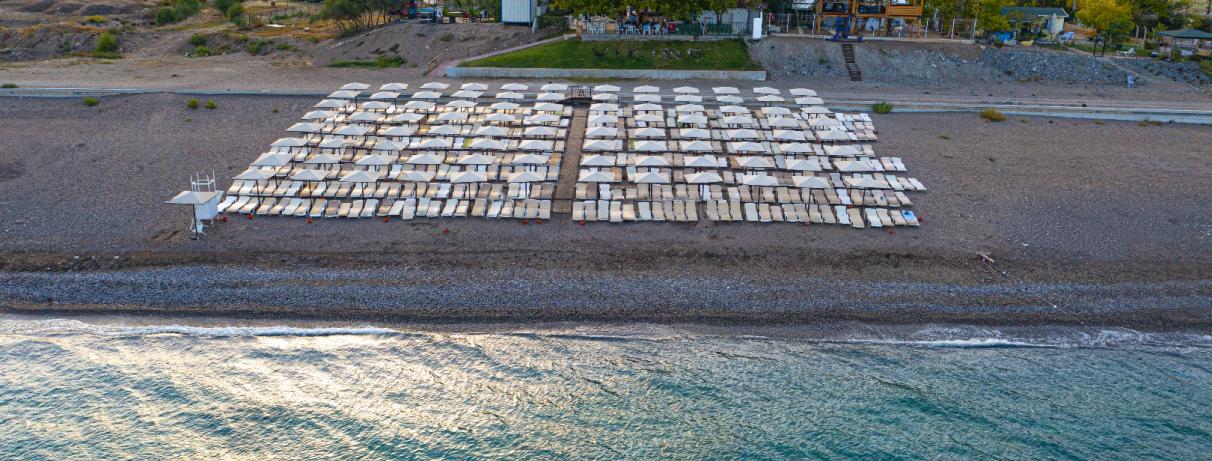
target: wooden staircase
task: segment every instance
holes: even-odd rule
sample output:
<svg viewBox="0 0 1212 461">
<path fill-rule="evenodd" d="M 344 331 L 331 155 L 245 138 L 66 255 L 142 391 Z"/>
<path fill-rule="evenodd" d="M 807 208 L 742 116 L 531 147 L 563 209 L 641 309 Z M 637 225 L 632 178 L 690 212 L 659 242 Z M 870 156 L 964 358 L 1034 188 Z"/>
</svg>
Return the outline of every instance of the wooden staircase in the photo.
<svg viewBox="0 0 1212 461">
<path fill-rule="evenodd" d="M 853 44 L 844 42 L 841 45 L 847 71 L 851 81 L 861 81 L 862 79 L 861 72 L 855 60 Z"/>
</svg>

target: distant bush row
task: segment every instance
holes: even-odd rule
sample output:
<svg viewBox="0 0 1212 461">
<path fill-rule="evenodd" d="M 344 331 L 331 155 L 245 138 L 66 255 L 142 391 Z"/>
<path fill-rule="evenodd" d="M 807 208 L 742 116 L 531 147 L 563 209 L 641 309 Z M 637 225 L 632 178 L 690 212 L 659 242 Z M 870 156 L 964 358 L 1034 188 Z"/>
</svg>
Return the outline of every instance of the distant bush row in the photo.
<svg viewBox="0 0 1212 461">
<path fill-rule="evenodd" d="M 165 25 L 184 20 L 200 11 L 205 4 L 205 0 L 161 0 L 160 5 L 155 14 L 155 21 L 157 25 Z M 235 20 L 243 15 L 242 0 L 213 0 L 212 5 L 216 10 L 223 14 L 229 19 Z"/>
</svg>

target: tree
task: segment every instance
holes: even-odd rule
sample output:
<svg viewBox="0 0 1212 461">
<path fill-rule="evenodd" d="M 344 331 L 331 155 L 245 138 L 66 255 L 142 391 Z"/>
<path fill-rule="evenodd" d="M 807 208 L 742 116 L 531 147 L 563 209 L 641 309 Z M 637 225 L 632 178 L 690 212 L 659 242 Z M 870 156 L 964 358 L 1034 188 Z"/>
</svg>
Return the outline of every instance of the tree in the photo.
<svg viewBox="0 0 1212 461">
<path fill-rule="evenodd" d="M 229 10 L 233 4 L 240 3 L 240 0 L 212 0 L 212 6 L 219 12 L 226 15 Z"/>
<path fill-rule="evenodd" d="M 1083 0 L 1083 3 L 1077 13 L 1077 17 L 1082 23 L 1095 29 L 1109 42 L 1114 42 L 1116 38 L 1126 36 L 1131 30 L 1133 26 L 1132 17 L 1132 10 L 1130 6 L 1115 0 Z"/>
<path fill-rule="evenodd" d="M 1005 16 L 1001 14 L 1001 9 L 1011 5 L 1011 0 L 983 0 L 980 5 L 977 15 L 977 27 L 982 30 L 990 32 L 999 31 L 1005 31 L 1010 29 L 1010 25 L 1008 20 Z"/>
</svg>

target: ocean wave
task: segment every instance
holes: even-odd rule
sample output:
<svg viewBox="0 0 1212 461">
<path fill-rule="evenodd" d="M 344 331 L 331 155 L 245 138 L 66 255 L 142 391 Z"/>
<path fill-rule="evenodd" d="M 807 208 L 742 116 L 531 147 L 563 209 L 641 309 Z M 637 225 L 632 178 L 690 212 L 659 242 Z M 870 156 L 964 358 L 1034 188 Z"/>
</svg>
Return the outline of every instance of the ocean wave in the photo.
<svg viewBox="0 0 1212 461">
<path fill-rule="evenodd" d="M 222 326 L 212 327 L 177 325 L 163 325 L 129 326 L 96 324 L 66 319 L 53 319 L 49 320 L 0 320 L 0 334 L 48 335 L 63 334 L 89 334 L 105 336 L 146 336 L 162 334 L 171 334 L 206 337 L 298 336 L 303 337 L 352 335 L 410 335 L 411 333 L 393 329 L 373 327 L 321 327 L 313 328 L 282 326 L 250 327 L 236 326 Z"/>
</svg>

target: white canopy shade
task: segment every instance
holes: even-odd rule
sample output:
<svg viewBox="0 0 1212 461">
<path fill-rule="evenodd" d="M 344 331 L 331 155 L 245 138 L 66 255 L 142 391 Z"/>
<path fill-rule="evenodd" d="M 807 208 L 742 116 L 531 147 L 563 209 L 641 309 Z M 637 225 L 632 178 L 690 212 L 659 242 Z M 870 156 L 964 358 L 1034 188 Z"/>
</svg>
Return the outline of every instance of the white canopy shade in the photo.
<svg viewBox="0 0 1212 461">
<path fill-rule="evenodd" d="M 407 110 L 422 110 L 429 111 L 433 110 L 437 106 L 433 102 L 414 100 L 408 102 L 404 104 L 403 108 Z"/>
<path fill-rule="evenodd" d="M 593 89 L 594 92 L 616 92 L 620 91 L 620 87 L 613 85 L 605 84 L 595 86 Z"/>
<path fill-rule="evenodd" d="M 649 85 L 644 85 L 637 87 L 633 88 L 633 93 L 657 93 L 661 90 L 658 87 Z"/>
<path fill-rule="evenodd" d="M 756 121 L 751 116 L 745 115 L 736 115 L 724 117 L 720 119 L 721 124 L 738 126 L 745 125 L 755 125 Z"/>
<path fill-rule="evenodd" d="M 520 109 L 520 105 L 513 102 L 503 101 L 501 102 L 497 102 L 490 105 L 490 109 L 495 110 L 515 110 Z"/>
<path fill-rule="evenodd" d="M 468 154 L 459 158 L 456 162 L 461 165 L 490 165 L 495 162 L 495 158 L 491 155 L 479 154 Z"/>
<path fill-rule="evenodd" d="M 617 125 L 619 121 L 618 117 L 614 115 L 601 114 L 597 114 L 589 117 L 587 122 L 589 126 L 612 125 Z"/>
<path fill-rule="evenodd" d="M 765 152 L 765 150 L 761 144 L 754 142 L 732 142 L 730 145 L 730 150 L 734 152 Z"/>
<path fill-rule="evenodd" d="M 620 140 L 592 139 L 586 139 L 581 150 L 588 151 L 615 151 L 620 150 L 619 148 Z"/>
<path fill-rule="evenodd" d="M 418 182 L 431 182 L 436 173 L 417 170 L 403 172 L 399 177 L 399 181 Z"/>
<path fill-rule="evenodd" d="M 518 119 L 517 115 L 505 113 L 493 113 L 485 116 L 484 120 L 488 122 L 503 123 L 516 123 Z"/>
<path fill-rule="evenodd" d="M 670 166 L 670 162 L 663 156 L 657 155 L 645 155 L 636 157 L 635 165 L 642 167 L 661 167 Z"/>
<path fill-rule="evenodd" d="M 788 159 L 786 162 L 786 169 L 793 171 L 821 171 L 819 163 L 805 159 Z"/>
<path fill-rule="evenodd" d="M 773 106 L 771 107 L 766 107 L 762 109 L 762 114 L 766 116 L 775 115 L 790 115 L 791 113 L 790 109 L 783 107 L 777 107 Z"/>
<path fill-rule="evenodd" d="M 305 181 L 321 181 L 326 179 L 329 173 L 329 171 L 312 169 L 305 169 L 301 170 L 297 170 L 291 177 L 292 180 Z"/>
<path fill-rule="evenodd" d="M 664 117 L 660 115 L 652 113 L 643 113 L 635 115 L 633 118 L 638 122 L 653 123 L 664 121 Z"/>
<path fill-rule="evenodd" d="M 617 94 L 609 93 L 595 93 L 591 99 L 595 101 L 617 101 L 619 98 Z"/>
<path fill-rule="evenodd" d="M 466 83 L 463 83 L 460 88 L 463 90 L 480 91 L 485 91 L 488 89 L 488 85 L 482 83 L 474 82 L 470 82 Z"/>
<path fill-rule="evenodd" d="M 780 94 L 780 90 L 770 87 L 762 86 L 764 87 L 757 87 L 753 89 L 753 92 L 757 94 L 770 94 L 775 95 Z"/>
<path fill-rule="evenodd" d="M 252 180 L 259 181 L 269 179 L 276 175 L 275 170 L 256 168 L 249 168 L 240 174 L 234 177 L 235 180 Z"/>
<path fill-rule="evenodd" d="M 394 91 L 399 92 L 408 89 L 409 85 L 404 83 L 386 83 L 379 88 L 380 91 Z"/>
<path fill-rule="evenodd" d="M 322 149 L 342 149 L 346 147 L 350 144 L 349 140 L 337 138 L 329 138 L 322 141 L 318 146 Z"/>
<path fill-rule="evenodd" d="M 545 165 L 550 161 L 550 157 L 543 155 L 528 153 L 521 154 L 515 155 L 510 163 L 516 165 Z"/>
<path fill-rule="evenodd" d="M 663 139 L 667 136 L 665 130 L 661 128 L 651 127 L 637 128 L 633 133 L 633 136 L 639 138 L 656 138 Z"/>
<path fill-rule="evenodd" d="M 795 142 L 793 143 L 785 143 L 779 144 L 779 151 L 782 153 L 809 153 L 813 152 L 811 145 L 801 142 Z"/>
<path fill-rule="evenodd" d="M 515 92 L 505 91 L 503 92 L 499 92 L 494 96 L 498 99 L 513 100 L 523 99 L 524 97 L 523 93 Z"/>
<path fill-rule="evenodd" d="M 848 187 L 863 189 L 884 189 L 889 188 L 889 185 L 868 177 L 843 177 L 843 180 Z"/>
<path fill-rule="evenodd" d="M 775 95 L 764 95 L 757 98 L 756 97 L 757 101 L 762 102 L 769 103 L 780 102 L 784 102 L 785 100 L 783 97 Z"/>
<path fill-rule="evenodd" d="M 529 139 L 527 140 L 522 140 L 518 145 L 518 149 L 522 150 L 539 151 L 552 151 L 555 142 L 548 140 L 541 140 Z"/>
<path fill-rule="evenodd" d="M 656 104 L 648 103 L 644 103 L 633 106 L 633 111 L 661 111 L 664 109 L 660 105 Z"/>
<path fill-rule="evenodd" d="M 788 91 L 793 96 L 798 96 L 796 97 L 805 96 L 817 96 L 817 94 L 814 90 L 803 88 L 793 88 Z"/>
<path fill-rule="evenodd" d="M 524 123 L 528 125 L 538 125 L 555 123 L 559 121 L 559 117 L 551 114 L 543 113 L 529 116 L 524 119 Z"/>
<path fill-rule="evenodd" d="M 346 121 L 357 122 L 376 122 L 385 115 L 379 113 L 362 111 L 354 112 L 354 113 L 347 117 Z"/>
<path fill-rule="evenodd" d="M 328 95 L 328 98 L 333 99 L 354 99 L 358 97 L 361 92 L 352 90 L 338 90 Z"/>
<path fill-rule="evenodd" d="M 484 150 L 503 150 L 507 148 L 508 144 L 506 141 L 487 138 L 476 138 L 471 141 L 469 146 L 471 149 Z"/>
<path fill-rule="evenodd" d="M 701 96 L 689 94 L 683 94 L 675 97 L 673 101 L 680 103 L 698 103 L 702 102 L 703 98 Z"/>
<path fill-rule="evenodd" d="M 641 140 L 639 141 L 635 141 L 633 150 L 640 152 L 658 152 L 667 151 L 668 149 L 664 141 Z"/>
<path fill-rule="evenodd" d="M 675 111 L 681 113 L 699 113 L 707 111 L 702 105 L 698 104 L 685 104 L 676 106 Z"/>
<path fill-rule="evenodd" d="M 421 86 L 422 89 L 433 90 L 443 90 L 449 88 L 450 85 L 445 83 L 439 82 L 429 82 L 422 85 Z"/>
<path fill-rule="evenodd" d="M 396 158 L 395 156 L 384 154 L 372 154 L 370 155 L 366 155 L 359 159 L 355 164 L 361 166 L 383 166 L 388 165 L 394 162 Z"/>
<path fill-rule="evenodd" d="M 743 185 L 754 186 L 776 186 L 780 185 L 776 177 L 764 175 L 740 175 L 741 182 Z"/>
<path fill-rule="evenodd" d="M 728 138 L 733 139 L 759 139 L 759 135 L 758 132 L 752 129 L 731 129 L 726 131 Z"/>
<path fill-rule="evenodd" d="M 688 156 L 684 158 L 684 164 L 686 167 L 699 168 L 719 168 L 719 164 L 718 161 L 714 155 L 705 155 L 701 156 Z"/>
<path fill-rule="evenodd" d="M 813 127 L 825 128 L 830 127 L 837 127 L 842 125 L 838 120 L 828 117 L 814 117 L 809 121 L 809 125 Z"/>
<path fill-rule="evenodd" d="M 823 105 L 824 103 L 822 99 L 818 97 L 800 97 L 795 99 L 795 103 L 802 106 L 807 105 Z"/>
<path fill-rule="evenodd" d="M 590 155 L 582 158 L 580 165 L 583 166 L 601 167 L 614 166 L 615 164 L 615 156 L 611 155 Z"/>
<path fill-rule="evenodd" d="M 361 104 L 361 108 L 365 109 L 374 110 L 381 110 L 390 108 L 393 104 L 383 101 L 369 101 Z"/>
<path fill-rule="evenodd" d="M 612 103 L 595 103 L 590 106 L 589 111 L 594 112 L 617 112 L 619 109 L 619 105 Z"/>
<path fill-rule="evenodd" d="M 419 128 L 417 125 L 402 125 L 398 126 L 392 126 L 382 130 L 378 133 L 382 136 L 386 136 L 401 137 L 410 136 L 416 133 Z"/>
<path fill-rule="evenodd" d="M 825 189 L 832 188 L 832 186 L 828 180 L 824 178 L 816 176 L 801 176 L 797 175 L 792 177 L 793 184 L 797 187 L 804 188 Z"/>
<path fill-rule="evenodd" d="M 859 149 L 850 145 L 841 145 L 839 146 L 829 145 L 824 147 L 825 153 L 830 156 L 836 156 L 855 157 L 863 155 L 863 152 Z"/>
<path fill-rule="evenodd" d="M 278 152 L 268 152 L 262 154 L 255 160 L 251 164 L 251 166 L 258 167 L 278 167 L 283 166 L 289 163 L 293 157 L 293 154 Z"/>
<path fill-rule="evenodd" d="M 735 104 L 741 104 L 744 100 L 742 97 L 730 95 L 725 95 L 723 96 L 719 96 L 715 99 L 720 103 Z"/>
<path fill-rule="evenodd" d="M 578 182 L 591 183 L 604 183 L 615 182 L 616 180 L 613 174 L 603 171 L 581 170 L 578 178 Z"/>
<path fill-rule="evenodd" d="M 311 111 L 306 113 L 302 118 L 304 120 L 314 120 L 325 119 L 333 117 L 337 115 L 337 113 L 332 111 L 327 111 L 320 110 L 316 111 Z"/>
<path fill-rule="evenodd" d="M 720 113 L 737 114 L 746 114 L 750 113 L 750 110 L 744 107 L 736 105 L 726 105 L 719 108 Z"/>
<path fill-rule="evenodd" d="M 567 91 L 568 85 L 564 84 L 551 83 L 542 85 L 540 88 L 541 91 L 550 92 L 562 92 Z"/>
<path fill-rule="evenodd" d="M 221 194 L 219 191 L 183 191 L 178 194 L 165 203 L 171 204 L 190 205 L 203 205 L 213 200 Z"/>
<path fill-rule="evenodd" d="M 550 126 L 530 126 L 525 128 L 523 135 L 529 137 L 553 137 L 558 135 L 558 129 Z"/>
<path fill-rule="evenodd" d="M 438 115 L 437 120 L 444 122 L 460 122 L 465 121 L 469 118 L 469 114 L 462 112 L 445 112 Z"/>
<path fill-rule="evenodd" d="M 709 184 L 722 182 L 722 178 L 718 174 L 710 172 L 702 172 L 698 173 L 694 173 L 685 175 L 685 181 L 689 184 Z"/>
<path fill-rule="evenodd" d="M 681 86 L 682 87 L 677 87 L 673 89 L 674 93 L 683 94 L 697 94 L 701 92 L 697 87 Z"/>
<path fill-rule="evenodd" d="M 340 163 L 341 157 L 338 155 L 330 153 L 322 153 L 320 154 L 314 155 L 304 161 L 305 164 L 335 164 Z"/>
<path fill-rule="evenodd" d="M 398 142 L 386 139 L 380 139 L 375 142 L 372 149 L 378 151 L 400 151 L 406 148 L 407 146 Z"/>
<path fill-rule="evenodd" d="M 774 163 L 766 157 L 756 156 L 742 156 L 737 158 L 737 164 L 744 168 L 759 169 L 774 168 Z"/>
<path fill-rule="evenodd" d="M 427 138 L 417 143 L 417 148 L 422 149 L 451 149 L 453 142 L 450 138 Z"/>
<path fill-rule="evenodd" d="M 711 131 L 703 128 L 684 128 L 677 131 L 680 138 L 699 139 L 709 139 L 711 136 Z"/>
<path fill-rule="evenodd" d="M 438 99 L 441 97 L 441 93 L 436 91 L 421 91 L 414 93 L 411 97 L 411 99 L 421 100 L 432 99 Z"/>
<path fill-rule="evenodd" d="M 776 117 L 768 119 L 767 125 L 772 128 L 799 128 L 799 123 L 796 119 L 789 117 Z"/>
<path fill-rule="evenodd" d="M 798 130 L 791 130 L 777 129 L 772 132 L 774 140 L 785 141 L 805 141 L 807 140 L 803 132 Z"/>
<path fill-rule="evenodd" d="M 472 134 L 476 136 L 505 136 L 509 134 L 509 129 L 500 126 L 490 125 L 482 126 L 475 129 Z"/>
<path fill-rule="evenodd" d="M 661 101 L 661 96 L 656 94 L 637 94 L 632 98 L 636 102 L 657 103 Z"/>
<path fill-rule="evenodd" d="M 680 124 L 694 124 L 698 125 L 707 124 L 708 120 L 706 116 L 702 114 L 683 114 L 678 116 L 676 121 Z"/>
<path fill-rule="evenodd" d="M 546 180 L 545 176 L 541 175 L 536 172 L 530 171 L 522 171 L 511 173 L 508 178 L 508 183 L 542 182 Z"/>
<path fill-rule="evenodd" d="M 552 93 L 541 93 L 536 96 L 537 101 L 548 101 L 546 102 L 555 101 L 560 101 L 564 99 L 564 95 L 557 93 Z"/>
<path fill-rule="evenodd" d="M 463 109 L 475 107 L 477 103 L 471 100 L 465 99 L 459 99 L 457 100 L 452 100 L 445 104 L 445 107 L 449 108 L 458 109 Z"/>
<path fill-rule="evenodd" d="M 430 153 L 424 153 L 422 154 L 417 154 L 410 157 L 406 162 L 407 164 L 418 165 L 439 165 L 443 163 L 444 159 L 438 155 Z"/>
<path fill-rule="evenodd" d="M 344 85 L 339 89 L 344 90 L 365 90 L 369 88 L 368 84 L 357 82 L 352 82 Z"/>
<path fill-rule="evenodd" d="M 390 91 L 380 91 L 371 95 L 369 99 L 376 100 L 393 100 L 399 98 L 400 94 L 396 92 Z"/>
<path fill-rule="evenodd" d="M 714 87 L 713 92 L 718 95 L 725 94 L 739 94 L 739 90 L 735 87 L 723 86 L 725 87 Z"/>
<path fill-rule="evenodd" d="M 325 99 L 313 106 L 319 108 L 342 108 L 349 104 L 348 101 L 344 101 L 335 99 Z"/>
<path fill-rule="evenodd" d="M 468 183 L 487 182 L 487 175 L 485 172 L 475 171 L 465 171 L 452 174 L 450 177 L 450 183 Z"/>
<path fill-rule="evenodd" d="M 431 125 L 429 129 L 426 133 L 426 135 L 435 136 L 440 136 L 457 135 L 461 133 L 461 129 L 452 125 Z"/>
<path fill-rule="evenodd" d="M 272 143 L 270 147 L 301 147 L 306 145 L 307 141 L 302 138 L 289 137 L 285 138 L 281 138 Z"/>
<path fill-rule="evenodd" d="M 657 172 L 645 172 L 637 175 L 633 180 L 634 183 L 641 184 L 667 184 L 671 182 L 668 176 Z"/>
<path fill-rule="evenodd" d="M 834 160 L 833 162 L 836 169 L 841 172 L 871 172 L 876 170 L 871 165 L 864 161 L 858 160 Z"/>
<path fill-rule="evenodd" d="M 501 90 L 514 91 L 524 91 L 528 89 L 529 85 L 517 83 L 506 83 L 501 86 Z"/>
<path fill-rule="evenodd" d="M 595 126 L 586 128 L 585 136 L 588 138 L 615 138 L 619 136 L 619 131 L 616 127 L 603 126 Z"/>
<path fill-rule="evenodd" d="M 713 146 L 709 142 L 702 140 L 696 140 L 688 141 L 684 140 L 679 142 L 681 151 L 688 152 L 710 152 L 715 150 Z"/>
<path fill-rule="evenodd" d="M 547 102 L 541 102 L 534 104 L 533 109 L 539 112 L 562 112 L 564 109 L 564 105 Z"/>
<path fill-rule="evenodd" d="M 297 123 L 293 125 L 286 130 L 289 132 L 316 133 L 322 130 L 322 125 L 315 123 L 309 123 L 304 122 L 300 123 Z"/>
<path fill-rule="evenodd" d="M 339 128 L 332 133 L 343 136 L 363 136 L 369 131 L 366 127 L 358 125 L 346 125 Z"/>
<path fill-rule="evenodd" d="M 802 108 L 802 113 L 807 114 L 832 114 L 832 111 L 831 111 L 825 107 L 818 105 L 815 105 Z"/>
<path fill-rule="evenodd" d="M 816 131 L 817 138 L 821 141 L 847 141 L 851 140 L 847 133 L 839 130 Z"/>
</svg>

